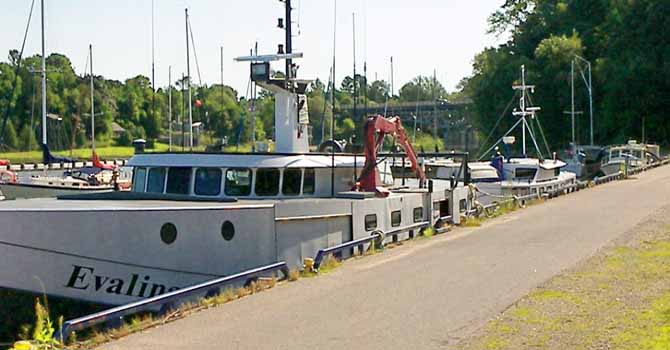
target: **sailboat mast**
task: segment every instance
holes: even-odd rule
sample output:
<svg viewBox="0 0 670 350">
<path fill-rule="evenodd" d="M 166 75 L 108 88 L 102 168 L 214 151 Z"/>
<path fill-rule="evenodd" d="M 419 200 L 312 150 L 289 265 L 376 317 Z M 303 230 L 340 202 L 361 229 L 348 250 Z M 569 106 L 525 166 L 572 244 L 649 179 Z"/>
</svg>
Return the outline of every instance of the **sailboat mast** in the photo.
<svg viewBox="0 0 670 350">
<path fill-rule="evenodd" d="M 573 59 L 571 63 L 571 115 L 572 137 L 572 143 L 576 148 L 575 126 L 575 99 L 574 76 L 575 60 Z"/>
<path fill-rule="evenodd" d="M 356 121 L 357 119 L 357 100 L 358 96 L 357 92 L 356 71 L 356 40 L 355 17 L 355 13 L 352 13 L 352 25 L 353 47 L 353 120 Z M 361 122 L 361 126 L 365 123 Z"/>
<path fill-rule="evenodd" d="M 45 45 L 45 29 L 44 6 L 44 0 L 41 0 L 41 51 L 42 55 L 41 66 L 41 75 L 42 105 L 42 144 L 46 146 L 47 144 L 47 120 L 46 97 L 46 68 Z"/>
<path fill-rule="evenodd" d="M 251 133 L 252 141 L 251 148 L 252 152 L 255 152 L 256 138 L 256 99 L 257 87 L 255 82 L 251 80 L 251 110 L 252 114 Z M 255 42 L 254 50 L 253 55 L 258 56 L 258 42 Z"/>
<path fill-rule="evenodd" d="M 168 101 L 169 107 L 168 105 L 169 123 L 169 150 L 171 153 L 172 149 L 172 94 L 171 73 L 171 66 L 169 66 L 168 79 L 169 84 L 168 85 Z"/>
<path fill-rule="evenodd" d="M 152 68 L 151 66 L 152 72 L 152 80 L 151 84 L 152 88 L 152 105 L 151 116 L 154 117 L 155 111 L 155 97 L 156 93 L 155 82 L 155 46 L 154 23 L 154 0 L 152 0 L 151 5 L 151 36 L 152 36 L 151 40 Z"/>
<path fill-rule="evenodd" d="M 436 69 L 434 69 L 432 88 L 433 110 L 433 137 L 435 141 L 436 143 L 437 141 L 437 107 L 436 86 L 437 82 L 436 75 Z"/>
<path fill-rule="evenodd" d="M 91 97 L 90 95 L 91 101 L 91 131 L 92 149 L 95 153 L 95 120 L 94 97 L 94 85 L 93 70 L 92 47 L 92 43 L 89 46 L 90 70 L 90 85 Z"/>
<path fill-rule="evenodd" d="M 188 101 L 188 111 L 189 133 L 189 148 L 191 152 L 193 149 L 193 131 L 192 108 L 192 98 L 190 68 L 190 60 L 189 37 L 189 29 L 188 10 L 186 7 L 185 12 L 186 40 L 186 48 L 187 70 L 187 79 Z"/>
<path fill-rule="evenodd" d="M 336 77 L 336 42 L 337 4 L 337 0 L 334 0 L 334 13 L 333 36 L 333 51 L 332 74 L 331 104 L 332 107 L 331 120 L 330 137 L 331 141 L 334 141 L 335 115 L 336 107 L 335 107 Z M 334 158 L 333 161 L 334 164 Z"/>
</svg>

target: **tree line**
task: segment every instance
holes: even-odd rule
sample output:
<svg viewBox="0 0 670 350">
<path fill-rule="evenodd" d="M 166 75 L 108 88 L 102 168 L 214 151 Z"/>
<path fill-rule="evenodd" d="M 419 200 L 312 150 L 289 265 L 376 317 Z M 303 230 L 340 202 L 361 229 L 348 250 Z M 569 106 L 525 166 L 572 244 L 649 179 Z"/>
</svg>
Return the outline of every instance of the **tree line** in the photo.
<svg viewBox="0 0 670 350">
<path fill-rule="evenodd" d="M 94 75 L 95 129 L 96 145 L 128 145 L 136 138 L 166 142 L 169 126 L 168 86 L 153 89 L 149 77 L 138 75 L 122 82 Z M 403 85 L 397 93 L 392 95 L 389 84 L 382 80 L 368 82 L 364 76 L 345 77 L 334 93 L 329 84 L 317 79 L 308 88 L 308 107 L 314 143 L 320 143 L 322 126 L 329 136 L 332 113 L 334 109 L 336 122 L 334 133 L 337 139 L 349 139 L 359 128 L 364 113 L 359 111 L 355 119 L 352 111 L 341 108 L 352 104 L 355 98 L 359 106 L 395 105 L 400 103 L 439 100 L 447 98 L 447 92 L 441 84 L 432 78 L 419 76 Z M 192 88 L 193 96 L 193 121 L 202 123 L 206 142 L 220 142 L 225 139 L 229 144 L 250 142 L 253 129 L 257 140 L 264 140 L 273 138 L 274 101 L 270 93 L 261 89 L 257 98 L 253 101 L 256 114 L 256 128 L 251 127 L 251 99 L 225 84 L 193 84 Z M 41 84 L 39 71 L 41 56 L 36 55 L 22 59 L 20 66 L 18 51 L 11 50 L 7 61 L 0 64 L 0 119 L 7 118 L 2 141 L 3 151 L 12 150 L 28 151 L 38 149 L 41 132 Z M 54 53 L 47 57 L 47 130 L 49 146 L 54 149 L 80 148 L 89 145 L 91 136 L 90 97 L 90 75 L 75 73 L 69 58 L 62 54 Z M 188 100 L 185 93 L 186 77 L 173 81 L 172 100 L 173 135 L 179 135 L 182 126 L 187 118 Z M 114 135 L 112 123 L 116 123 L 126 131 Z M 335 94 L 335 109 L 330 103 Z M 354 83 L 358 92 L 354 96 Z"/>
<path fill-rule="evenodd" d="M 584 144 L 589 142 L 589 109 L 588 92 L 585 82 L 588 78 L 587 61 L 591 63 L 592 74 L 595 144 L 623 143 L 630 139 L 650 141 L 667 145 L 670 137 L 670 121 L 667 114 L 670 106 L 670 2 L 663 0 L 640 0 L 630 1 L 608 0 L 507 0 L 503 6 L 489 17 L 490 34 L 509 35 L 509 40 L 496 47 L 488 48 L 475 56 L 472 75 L 461 82 L 461 93 L 472 99 L 475 113 L 474 122 L 481 131 L 489 131 L 502 116 L 496 133 L 498 137 L 514 123 L 510 108 L 517 106 L 511 86 L 519 82 L 520 66 L 526 65 L 527 81 L 536 86 L 536 91 L 531 96 L 534 104 L 541 106 L 542 110 L 539 114 L 547 141 L 553 150 L 566 146 L 571 139 L 570 116 L 563 113 L 571 109 L 571 64 L 575 58 L 575 109 L 584 113 L 577 116 L 577 143 Z"/>
</svg>

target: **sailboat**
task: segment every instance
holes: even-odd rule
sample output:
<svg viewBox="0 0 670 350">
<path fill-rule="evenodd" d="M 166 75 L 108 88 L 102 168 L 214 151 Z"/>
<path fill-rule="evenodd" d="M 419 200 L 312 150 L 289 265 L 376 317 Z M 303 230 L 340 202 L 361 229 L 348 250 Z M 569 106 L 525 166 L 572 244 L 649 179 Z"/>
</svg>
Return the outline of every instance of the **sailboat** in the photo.
<svg viewBox="0 0 670 350">
<path fill-rule="evenodd" d="M 129 190 L 130 180 L 121 179 L 121 173 L 114 166 L 103 164 L 95 152 L 95 116 L 92 59 L 92 44 L 89 48 L 91 70 L 90 82 L 91 86 L 91 112 L 92 154 L 93 166 L 68 170 L 59 176 L 45 174 L 35 174 L 25 178 L 18 176 L 9 177 L 8 180 L 0 183 L 0 188 L 6 199 L 52 197 L 56 197 L 61 195 L 87 193 L 102 192 L 125 189 Z M 46 111 L 46 60 L 44 46 L 44 29 L 42 35 L 42 115 L 42 146 L 44 164 L 63 163 L 73 164 L 75 161 L 69 158 L 56 156 L 52 154 L 47 144 Z"/>
<path fill-rule="evenodd" d="M 309 153 L 308 81 L 297 77 L 297 65 L 291 63 L 304 55 L 292 51 L 291 18 L 291 0 L 284 0 L 286 17 L 280 24 L 286 35 L 278 54 L 241 56 L 236 61 L 250 63 L 252 80 L 275 96 L 276 151 L 272 153 L 146 153 L 134 155 L 129 162 L 133 169 L 132 191 L 20 200 L 0 204 L 0 265 L 21 267 L 0 269 L 0 287 L 16 289 L 108 304 L 121 304 L 183 288 L 205 281 L 284 260 L 291 269 L 302 269 L 304 258 L 314 258 L 319 250 L 383 232 L 386 241 L 401 240 L 418 235 L 420 230 L 449 221 L 458 224 L 462 214 L 468 210 L 468 187 L 452 187 L 448 181 L 435 180 L 427 184 L 398 118 L 369 117 L 365 126 L 365 154 Z M 419 179 L 398 179 L 391 176 L 386 157 L 376 155 L 386 133 L 400 136 Z M 271 63 L 286 63 L 286 72 L 281 79 L 272 73 Z"/>
</svg>

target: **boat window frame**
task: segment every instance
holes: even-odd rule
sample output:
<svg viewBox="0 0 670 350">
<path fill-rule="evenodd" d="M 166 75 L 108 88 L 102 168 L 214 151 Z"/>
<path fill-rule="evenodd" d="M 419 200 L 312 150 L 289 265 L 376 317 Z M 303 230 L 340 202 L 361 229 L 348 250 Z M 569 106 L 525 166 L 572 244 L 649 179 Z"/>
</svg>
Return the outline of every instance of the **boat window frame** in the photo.
<svg viewBox="0 0 670 350">
<path fill-rule="evenodd" d="M 146 188 L 146 183 L 148 172 L 146 167 L 135 167 L 133 170 L 132 191 L 133 192 L 141 193 L 145 192 Z M 141 189 L 137 189 L 137 183 L 138 175 L 137 175 L 140 171 L 144 172 L 142 183 L 143 185 Z"/>
<path fill-rule="evenodd" d="M 253 183 L 253 192 L 255 196 L 260 197 L 277 197 L 280 192 L 281 180 L 282 176 L 280 168 L 269 167 L 265 168 L 258 168 L 254 169 L 255 176 L 255 180 Z M 260 172 L 273 172 L 275 171 L 277 172 L 275 190 L 277 191 L 260 194 L 258 193 L 258 189 L 257 187 L 259 182 L 258 181 L 260 176 L 257 174 Z"/>
<path fill-rule="evenodd" d="M 164 167 L 148 167 L 147 170 L 145 190 L 144 192 L 149 193 L 157 193 L 161 194 L 165 193 L 166 189 L 167 179 L 167 169 Z M 161 170 L 163 171 L 163 175 L 162 186 L 161 191 L 159 192 L 154 191 L 150 192 L 148 190 L 150 175 L 153 170 Z"/>
<path fill-rule="evenodd" d="M 231 197 L 247 197 L 252 195 L 252 191 L 254 187 L 254 172 L 252 168 L 242 167 L 231 167 L 225 169 L 223 181 L 224 187 L 224 195 Z M 232 194 L 228 192 L 230 187 L 228 180 L 228 171 L 247 171 L 249 174 L 249 182 L 248 186 L 249 188 L 246 194 Z"/>
<path fill-rule="evenodd" d="M 193 167 L 186 166 L 182 167 L 167 167 L 167 176 L 165 186 L 165 194 L 186 195 L 191 195 L 193 179 Z M 188 169 L 188 180 L 186 184 L 186 193 L 178 192 L 169 192 L 170 178 L 170 173 L 172 169 Z"/>
<path fill-rule="evenodd" d="M 376 213 L 371 213 L 373 214 L 368 214 L 364 216 L 364 228 L 366 232 L 375 231 L 378 227 L 378 222 Z M 373 222 L 368 223 L 368 218 L 372 219 L 373 217 L 374 221 L 374 225 L 373 227 Z"/>
<path fill-rule="evenodd" d="M 198 196 L 216 197 L 221 195 L 224 177 L 224 173 L 222 169 L 218 167 L 199 167 L 194 169 L 193 182 L 193 193 Z M 215 194 L 206 194 L 198 193 L 197 189 L 198 181 L 198 172 L 202 170 L 209 171 L 218 171 L 219 177 L 217 186 L 214 187 L 218 190 Z"/>
<path fill-rule="evenodd" d="M 400 227 L 402 223 L 402 210 L 398 209 L 400 210 L 395 210 L 391 212 L 391 226 L 394 227 Z M 396 215 L 397 217 L 397 222 L 396 219 Z"/>
<path fill-rule="evenodd" d="M 514 170 L 514 178 L 518 180 L 532 180 L 536 178 L 538 172 L 538 168 L 524 167 L 516 167 Z M 532 171 L 532 176 L 519 176 L 519 171 Z"/>
<path fill-rule="evenodd" d="M 280 180 L 281 194 L 284 196 L 290 197 L 294 197 L 302 195 L 302 188 L 304 172 L 304 168 L 284 168 L 281 172 L 281 182 Z M 286 177 L 286 173 L 292 171 L 296 171 L 296 169 L 299 173 L 299 178 L 297 184 L 297 193 L 288 193 L 285 191 Z"/>
<path fill-rule="evenodd" d="M 423 206 L 421 206 L 413 208 L 413 222 L 416 223 L 423 222 L 424 220 L 424 210 Z M 420 215 L 417 215 L 417 211 L 419 211 Z"/>
<path fill-rule="evenodd" d="M 301 184 L 301 194 L 304 196 L 314 196 L 316 193 L 316 185 L 317 187 L 316 178 L 317 178 L 316 173 L 316 168 L 303 168 L 303 172 Z M 312 187 L 311 192 L 306 192 L 305 189 L 305 181 L 307 178 L 307 173 L 309 172 L 313 175 L 312 178 Z"/>
</svg>

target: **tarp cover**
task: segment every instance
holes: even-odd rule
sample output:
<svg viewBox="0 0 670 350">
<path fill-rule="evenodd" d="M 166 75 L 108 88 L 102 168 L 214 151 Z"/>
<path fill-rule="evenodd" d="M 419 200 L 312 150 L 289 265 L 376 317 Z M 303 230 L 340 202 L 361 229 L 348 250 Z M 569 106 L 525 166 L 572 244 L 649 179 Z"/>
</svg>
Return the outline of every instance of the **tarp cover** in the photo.
<svg viewBox="0 0 670 350">
<path fill-rule="evenodd" d="M 76 161 L 70 158 L 59 156 L 55 156 L 51 153 L 49 148 L 46 144 L 42 144 L 41 146 L 43 151 L 43 163 L 45 164 L 60 163 L 71 163 Z"/>
</svg>

